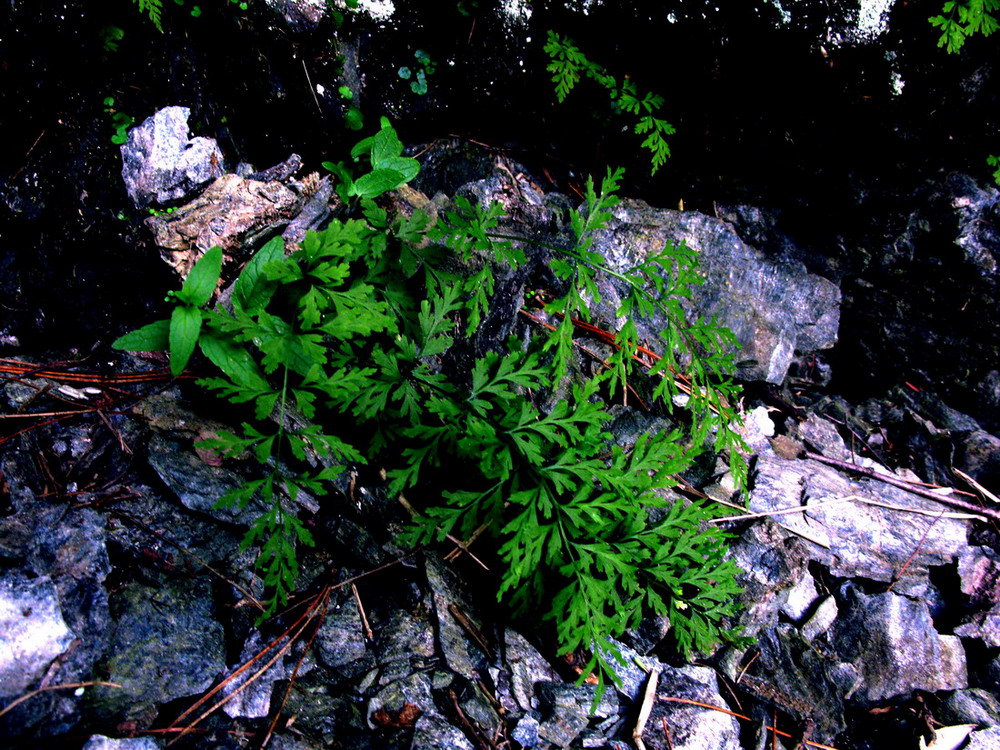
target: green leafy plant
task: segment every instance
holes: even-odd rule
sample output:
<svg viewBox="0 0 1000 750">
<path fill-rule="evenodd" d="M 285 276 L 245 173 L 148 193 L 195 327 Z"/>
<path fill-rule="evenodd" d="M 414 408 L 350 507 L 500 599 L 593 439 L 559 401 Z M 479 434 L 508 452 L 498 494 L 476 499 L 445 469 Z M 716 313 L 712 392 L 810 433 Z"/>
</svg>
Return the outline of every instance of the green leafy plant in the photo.
<svg viewBox="0 0 1000 750">
<path fill-rule="evenodd" d="M 606 69 L 590 60 L 569 38 L 565 38 L 550 29 L 544 49 L 551 59 L 546 69 L 552 74 L 557 100 L 562 103 L 583 77 L 589 78 L 608 91 L 615 111 L 639 117 L 633 129 L 636 135 L 645 136 L 641 146 L 650 152 L 652 175 L 665 163 L 671 152 L 666 137 L 674 133 L 676 129 L 668 122 L 655 116 L 664 103 L 662 96 L 651 93 L 641 94 L 634 82 L 627 76 L 620 81 L 610 74 Z"/>
<path fill-rule="evenodd" d="M 976 34 L 988 36 L 1000 28 L 994 12 L 1000 9 L 1000 0 L 949 0 L 943 5 L 941 14 L 931 17 L 928 22 L 942 31 L 937 46 L 944 47 L 951 54 L 957 53 L 963 46 L 967 38 Z"/>
<path fill-rule="evenodd" d="M 679 472 L 710 444 L 729 450 L 738 483 L 746 477 L 733 428 L 735 388 L 729 379 L 731 335 L 703 320 L 689 325 L 677 300 L 697 281 L 693 255 L 682 248 L 665 248 L 631 269 L 613 270 L 593 248 L 594 234 L 608 223 L 622 171 L 610 172 L 598 188 L 589 180 L 586 206 L 571 214 L 572 238 L 546 247 L 561 289 L 546 310 L 563 321 L 550 339 L 509 342 L 506 351 L 488 351 L 463 369 L 448 359 L 456 340 L 475 334 L 488 312 L 498 271 L 525 265 L 525 238 L 500 232 L 501 207 L 457 199 L 434 219 L 420 211 L 393 217 L 373 200 L 416 176 L 419 164 L 405 157 L 394 129 L 384 120 L 378 133 L 358 143 L 351 155 L 369 170 L 357 178 L 345 164 L 332 165 L 346 201 L 361 214 L 312 233 L 289 256 L 280 237 L 256 251 L 233 285 L 230 306 L 207 307 L 219 278 L 221 253 L 214 249 L 199 260 L 173 299 L 177 304 L 171 316 L 118 339 L 118 348 L 168 350 L 175 375 L 187 366 L 196 347 L 220 373 L 197 382 L 235 403 L 253 405 L 240 433 L 224 433 L 198 444 L 230 458 L 251 455 L 266 473 L 222 498 L 221 504 L 266 508 L 243 541 L 260 548 L 259 566 L 271 593 L 268 614 L 285 601 L 296 583 L 296 546 L 314 541 L 292 508 L 297 495 L 322 495 L 347 464 L 370 462 L 387 469 L 388 492 L 409 496 L 420 509 L 405 537 L 411 544 L 426 544 L 487 529 L 504 564 L 498 595 L 520 613 L 538 612 L 553 623 L 562 654 L 584 648 L 601 677 L 613 675 L 614 640 L 649 611 L 669 618 L 681 651 L 708 650 L 718 639 L 736 637 L 726 625 L 734 610 L 736 566 L 725 558 L 725 535 L 705 522 L 710 509 L 665 494 Z M 601 397 L 647 376 L 633 357 L 639 338 L 634 322 L 617 331 L 617 353 L 591 378 L 575 372 L 572 317 L 588 317 L 600 298 L 598 281 L 620 286 L 619 318 L 666 312 L 672 329 L 663 333 L 664 357 L 655 369 L 653 391 L 665 410 L 675 412 L 677 426 L 619 446 L 610 433 L 612 416 Z"/>
<path fill-rule="evenodd" d="M 163 32 L 162 19 L 162 0 L 133 0 L 133 3 L 137 5 L 140 12 L 145 13 L 159 31 Z"/>
<path fill-rule="evenodd" d="M 978 34 L 989 36 L 1000 28 L 1000 24 L 993 12 L 1000 10 L 1000 0 L 949 0 L 943 5 L 941 14 L 932 17 L 928 20 L 932 25 L 941 29 L 941 34 L 937 45 L 946 49 L 949 54 L 958 54 L 968 37 Z M 992 176 L 996 184 L 1000 186 L 1000 157 L 992 155 L 986 158 L 988 166 L 995 168 Z"/>
<path fill-rule="evenodd" d="M 104 111 L 111 117 L 111 123 L 115 131 L 114 135 L 111 138 L 112 144 L 121 145 L 126 142 L 129 130 L 135 122 L 134 118 L 125 113 L 115 109 L 115 97 L 108 96 L 103 99 Z"/>
<path fill-rule="evenodd" d="M 996 184 L 1000 185 L 1000 156 L 996 155 L 989 155 L 986 160 L 988 165 L 989 166 L 995 169 L 992 175 Z"/>
<path fill-rule="evenodd" d="M 428 91 L 427 77 L 433 74 L 436 70 L 436 66 L 431 59 L 428 53 L 422 49 L 418 49 L 413 53 L 417 63 L 412 70 L 407 66 L 403 66 L 399 68 L 398 73 L 399 78 L 410 81 L 411 90 L 416 94 L 421 95 L 425 95 Z"/>
<path fill-rule="evenodd" d="M 367 156 L 371 166 L 371 170 L 355 180 L 352 175 L 352 170 L 342 162 L 323 162 L 322 166 L 335 174 L 339 179 L 337 190 L 342 199 L 347 200 L 353 197 L 366 198 L 374 198 L 386 192 L 397 189 L 414 178 L 419 171 L 419 162 L 412 158 L 402 156 L 403 145 L 386 117 L 381 119 L 381 128 L 376 135 L 363 139 L 351 151 L 351 157 L 354 162 L 359 162 Z"/>
<path fill-rule="evenodd" d="M 123 29 L 114 25 L 108 25 L 101 28 L 99 32 L 99 36 L 101 40 L 104 51 L 110 53 L 117 52 L 119 43 L 124 37 L 125 33 Z"/>
</svg>

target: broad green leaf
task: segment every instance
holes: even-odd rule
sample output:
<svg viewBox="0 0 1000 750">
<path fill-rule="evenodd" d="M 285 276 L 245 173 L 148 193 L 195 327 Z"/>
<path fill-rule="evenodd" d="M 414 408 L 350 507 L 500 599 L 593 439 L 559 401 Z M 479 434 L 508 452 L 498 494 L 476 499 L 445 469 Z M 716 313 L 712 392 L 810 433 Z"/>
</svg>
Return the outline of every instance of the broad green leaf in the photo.
<svg viewBox="0 0 1000 750">
<path fill-rule="evenodd" d="M 403 183 L 408 183 L 416 177 L 420 169 L 420 165 L 417 160 L 409 157 L 396 156 L 385 159 L 379 163 L 378 169 L 384 169 L 398 171 L 402 176 Z"/>
<path fill-rule="evenodd" d="M 284 255 L 284 241 L 280 236 L 276 236 L 259 249 L 246 265 L 235 283 L 232 298 L 234 308 L 238 311 L 251 313 L 265 308 L 270 301 L 276 286 L 268 280 L 263 271 L 264 266 L 271 261 L 281 259 Z"/>
<path fill-rule="evenodd" d="M 195 307 L 183 305 L 174 309 L 170 322 L 169 333 L 170 367 L 173 376 L 179 376 L 187 365 L 197 343 L 202 323 L 202 312 Z"/>
<path fill-rule="evenodd" d="M 255 392 L 267 391 L 270 387 L 259 366 L 250 353 L 243 345 L 236 343 L 230 339 L 206 333 L 197 340 L 203 354 L 237 385 Z"/>
<path fill-rule="evenodd" d="M 402 186 L 407 180 L 402 172 L 392 169 L 377 169 L 363 176 L 354 182 L 350 189 L 351 194 L 364 198 L 373 198 Z"/>
<path fill-rule="evenodd" d="M 373 169 L 384 168 L 386 160 L 402 155 L 403 146 L 394 129 L 389 126 L 387 121 L 383 121 L 383 126 L 373 138 L 371 148 L 371 162 Z"/>
<path fill-rule="evenodd" d="M 181 290 L 176 295 L 180 300 L 195 307 L 199 307 L 208 303 L 212 296 L 218 283 L 221 271 L 222 257 L 222 251 L 220 247 L 216 246 L 207 251 L 194 265 L 188 275 Z"/>
<path fill-rule="evenodd" d="M 113 342 L 112 347 L 119 350 L 130 351 L 166 351 L 169 346 L 169 340 L 170 320 L 161 320 L 147 325 L 120 337 Z"/>
</svg>

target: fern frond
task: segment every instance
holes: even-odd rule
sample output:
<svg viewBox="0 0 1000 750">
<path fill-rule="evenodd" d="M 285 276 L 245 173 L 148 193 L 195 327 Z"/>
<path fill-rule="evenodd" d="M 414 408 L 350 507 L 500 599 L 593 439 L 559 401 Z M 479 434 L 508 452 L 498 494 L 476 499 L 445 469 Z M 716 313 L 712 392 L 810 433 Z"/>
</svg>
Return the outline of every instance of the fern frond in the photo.
<svg viewBox="0 0 1000 750">
<path fill-rule="evenodd" d="M 161 17 L 162 11 L 162 0 L 133 0 L 133 3 L 137 4 L 140 12 L 146 13 L 149 19 L 161 33 L 163 30 Z"/>
</svg>

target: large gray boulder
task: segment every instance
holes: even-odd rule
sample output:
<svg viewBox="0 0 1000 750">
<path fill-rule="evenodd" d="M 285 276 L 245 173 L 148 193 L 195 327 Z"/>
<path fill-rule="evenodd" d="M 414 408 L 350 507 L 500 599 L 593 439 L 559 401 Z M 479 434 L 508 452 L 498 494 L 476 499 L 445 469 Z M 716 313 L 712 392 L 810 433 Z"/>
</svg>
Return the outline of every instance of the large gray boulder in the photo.
<svg viewBox="0 0 1000 750">
<path fill-rule="evenodd" d="M 743 242 L 728 222 L 696 212 L 658 209 L 638 200 L 624 200 L 614 210 L 614 217 L 608 228 L 597 233 L 594 248 L 606 258 L 614 270 L 620 271 L 642 262 L 650 252 L 659 250 L 669 243 L 679 247 L 683 243 L 697 254 L 705 283 L 694 288 L 691 304 L 693 314 L 716 320 L 733 331 L 740 343 L 741 351 L 737 353 L 740 378 L 781 384 L 797 352 L 807 353 L 832 347 L 836 343 L 839 320 L 840 291 L 835 283 L 806 271 L 804 265 L 794 261 L 769 259 L 760 251 Z"/>
</svg>

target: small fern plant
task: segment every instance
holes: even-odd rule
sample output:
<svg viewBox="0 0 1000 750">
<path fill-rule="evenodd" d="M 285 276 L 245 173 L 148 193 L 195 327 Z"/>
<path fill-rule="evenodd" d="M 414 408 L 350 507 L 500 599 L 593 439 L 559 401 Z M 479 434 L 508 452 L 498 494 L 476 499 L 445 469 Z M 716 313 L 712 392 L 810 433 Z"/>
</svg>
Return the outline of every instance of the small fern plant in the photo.
<svg viewBox="0 0 1000 750">
<path fill-rule="evenodd" d="M 652 175 L 665 164 L 670 155 L 670 149 L 666 137 L 675 133 L 674 127 L 667 121 L 656 116 L 664 102 L 663 97 L 649 92 L 641 94 L 636 85 L 628 76 L 619 81 L 603 67 L 592 61 L 569 39 L 549 29 L 547 42 L 544 48 L 550 59 L 547 69 L 552 75 L 557 100 L 562 103 L 583 77 L 589 78 L 608 91 L 616 111 L 639 117 L 633 129 L 636 135 L 646 136 L 640 147 L 649 150 Z"/>
<path fill-rule="evenodd" d="M 633 269 L 615 272 L 592 248 L 594 232 L 606 225 L 621 172 L 609 173 L 598 191 L 590 180 L 586 206 L 572 214 L 573 237 L 551 245 L 553 270 L 565 288 L 549 308 L 564 321 L 547 341 L 513 341 L 461 368 L 448 356 L 456 340 L 474 334 L 489 311 L 497 269 L 526 263 L 525 240 L 499 231 L 502 209 L 458 199 L 435 220 L 421 211 L 393 217 L 374 200 L 416 175 L 417 162 L 402 155 L 402 145 L 385 119 L 380 130 L 353 150 L 355 165 L 331 165 L 355 216 L 335 220 L 288 255 L 280 237 L 258 250 L 234 283 L 229 306 L 208 307 L 219 277 L 222 253 L 213 248 L 195 265 L 175 298 L 171 317 L 125 335 L 114 344 L 125 350 L 169 350 L 172 372 L 183 372 L 197 349 L 219 372 L 197 382 L 237 404 L 253 405 L 240 433 L 225 433 L 199 444 L 233 458 L 252 454 L 265 472 L 219 502 L 245 507 L 256 500 L 266 508 L 243 542 L 260 548 L 259 566 L 270 592 L 268 615 L 292 593 L 297 569 L 296 546 L 315 542 L 293 509 L 298 494 L 323 495 L 346 466 L 367 463 L 386 469 L 388 492 L 408 496 L 420 510 L 404 535 L 410 544 L 429 544 L 487 529 L 503 564 L 497 594 L 521 614 L 539 613 L 552 624 L 563 654 L 585 648 L 590 657 L 586 670 L 613 677 L 614 640 L 650 611 L 670 618 L 681 651 L 707 651 L 717 640 L 737 637 L 726 624 L 735 613 L 736 566 L 725 558 L 725 535 L 706 523 L 708 507 L 669 498 L 664 492 L 709 442 L 729 451 L 739 482 L 746 477 L 733 427 L 735 388 L 729 380 L 731 335 L 703 320 L 689 326 L 672 295 L 684 295 L 697 280 L 692 255 L 682 249 L 666 248 Z M 572 379 L 573 317 L 590 315 L 600 276 L 609 276 L 625 288 L 620 316 L 644 315 L 658 305 L 672 316 L 654 389 L 667 410 L 674 409 L 678 372 L 690 372 L 689 395 L 676 429 L 641 437 L 632 445 L 617 445 L 609 432 L 612 417 L 602 397 L 646 375 L 631 355 L 639 338 L 632 322 L 618 332 L 618 353 L 593 377 Z M 559 392 L 549 410 L 536 408 L 534 400 Z M 355 178 L 356 163 L 368 164 L 368 172 Z"/>
<path fill-rule="evenodd" d="M 967 38 L 977 34 L 988 36 L 1000 29 L 1000 23 L 994 13 L 1000 10 L 1000 0 L 949 0 L 943 4 L 941 13 L 930 18 L 929 22 L 941 31 L 937 46 L 944 47 L 950 55 L 957 53 L 963 46 Z"/>
</svg>

